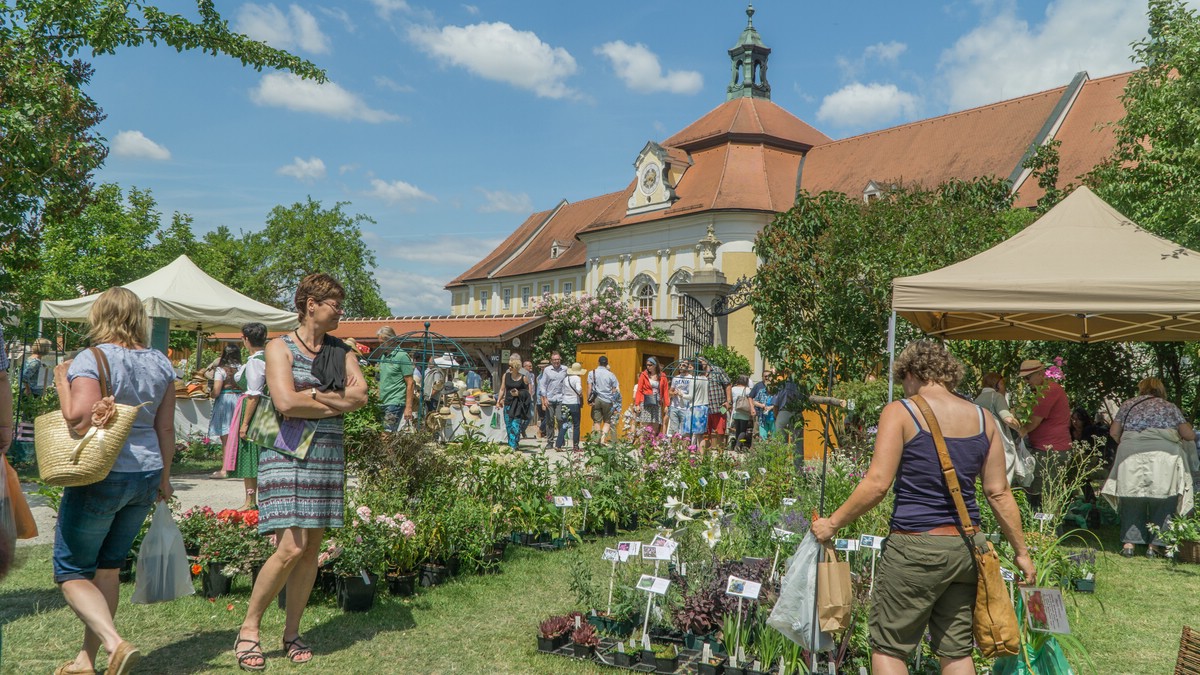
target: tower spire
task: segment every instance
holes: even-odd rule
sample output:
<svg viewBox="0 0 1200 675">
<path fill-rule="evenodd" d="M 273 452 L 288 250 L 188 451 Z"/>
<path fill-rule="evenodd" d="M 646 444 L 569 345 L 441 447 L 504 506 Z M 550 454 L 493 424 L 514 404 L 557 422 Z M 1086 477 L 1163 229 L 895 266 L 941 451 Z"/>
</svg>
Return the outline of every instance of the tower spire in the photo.
<svg viewBox="0 0 1200 675">
<path fill-rule="evenodd" d="M 747 23 L 734 47 L 728 51 L 732 64 L 732 78 L 727 90 L 727 100 L 743 97 L 753 97 L 770 99 L 770 86 L 767 80 L 767 62 L 771 49 L 765 46 L 753 24 L 754 9 L 752 4 L 748 4 L 746 11 Z"/>
</svg>

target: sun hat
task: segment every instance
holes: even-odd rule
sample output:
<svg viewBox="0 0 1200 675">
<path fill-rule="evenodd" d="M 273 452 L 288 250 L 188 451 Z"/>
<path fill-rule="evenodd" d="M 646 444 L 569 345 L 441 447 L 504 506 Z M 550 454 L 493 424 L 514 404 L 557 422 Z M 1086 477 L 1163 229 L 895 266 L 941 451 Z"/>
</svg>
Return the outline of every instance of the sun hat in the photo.
<svg viewBox="0 0 1200 675">
<path fill-rule="evenodd" d="M 435 433 L 441 431 L 444 417 L 436 413 L 429 413 L 425 418 L 424 424 L 427 430 Z"/>
<path fill-rule="evenodd" d="M 482 411 L 479 405 L 475 404 L 471 404 L 467 409 L 465 416 L 476 420 L 480 420 L 482 416 Z"/>
<path fill-rule="evenodd" d="M 466 406 L 472 406 L 476 405 L 477 401 L 475 396 L 469 395 L 464 398 L 463 403 Z"/>
<path fill-rule="evenodd" d="M 578 376 L 583 375 L 586 371 L 579 362 L 574 362 L 571 367 L 567 371 L 569 375 L 574 375 Z"/>
<path fill-rule="evenodd" d="M 1023 361 L 1020 365 L 1019 373 L 1022 377 L 1044 369 L 1045 367 L 1041 361 L 1036 359 L 1028 359 Z"/>
<path fill-rule="evenodd" d="M 439 408 L 438 413 L 441 416 L 447 418 L 451 416 L 451 408 L 448 406 L 443 406 Z"/>
<path fill-rule="evenodd" d="M 492 394 L 488 392 L 482 392 L 479 396 L 478 401 L 478 405 L 491 406 L 495 405 L 495 400 Z"/>
<path fill-rule="evenodd" d="M 459 366 L 453 355 L 449 353 L 443 353 L 442 356 L 434 360 L 434 364 L 441 367 L 446 367 L 453 368 Z"/>
</svg>

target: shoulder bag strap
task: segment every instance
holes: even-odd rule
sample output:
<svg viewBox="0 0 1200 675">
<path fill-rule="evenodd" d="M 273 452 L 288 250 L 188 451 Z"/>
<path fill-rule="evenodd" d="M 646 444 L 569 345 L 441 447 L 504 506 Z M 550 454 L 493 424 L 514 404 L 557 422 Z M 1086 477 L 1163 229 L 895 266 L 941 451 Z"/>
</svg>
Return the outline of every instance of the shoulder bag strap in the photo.
<svg viewBox="0 0 1200 675">
<path fill-rule="evenodd" d="M 960 527 L 964 534 L 969 536 L 975 533 L 975 529 L 970 519 L 969 513 L 962 497 L 960 484 L 946 445 L 944 437 L 934 413 L 925 400 L 919 395 L 913 395 L 911 399 L 921 412 L 924 417 L 934 441 L 937 450 L 944 479 L 957 509 L 960 522 Z"/>
<path fill-rule="evenodd" d="M 97 365 L 97 370 L 101 393 L 101 398 L 107 397 L 113 394 L 110 392 L 111 375 L 109 363 L 106 356 L 102 350 L 97 347 L 91 347 L 88 349 L 92 352 Z"/>
</svg>

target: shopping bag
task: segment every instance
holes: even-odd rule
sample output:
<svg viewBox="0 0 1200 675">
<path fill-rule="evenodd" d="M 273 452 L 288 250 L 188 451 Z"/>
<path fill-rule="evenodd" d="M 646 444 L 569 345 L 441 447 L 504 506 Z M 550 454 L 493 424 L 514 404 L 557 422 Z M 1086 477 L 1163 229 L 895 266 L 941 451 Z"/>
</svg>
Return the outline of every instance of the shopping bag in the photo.
<svg viewBox="0 0 1200 675">
<path fill-rule="evenodd" d="M 817 565 L 817 596 L 819 625 L 822 631 L 835 632 L 843 630 L 849 626 L 851 617 L 852 594 L 850 568 L 848 562 L 838 560 L 835 550 L 830 542 L 825 542 L 825 560 Z"/>
<path fill-rule="evenodd" d="M 31 510 L 20 487 L 20 483 L 17 474 L 5 457 L 3 458 L 7 491 L 11 504 L 17 539 L 31 539 L 38 536 L 38 529 Z"/>
<path fill-rule="evenodd" d="M 276 410 L 269 396 L 263 396 L 250 422 L 247 432 L 246 439 L 259 445 L 302 460 L 306 458 L 319 421 L 285 417 Z"/>
<path fill-rule="evenodd" d="M 821 546 L 812 534 L 807 533 L 794 554 L 786 563 L 786 570 L 781 582 L 779 597 L 767 620 L 768 624 L 785 636 L 805 649 L 811 651 L 828 651 L 834 647 L 833 634 L 815 629 L 815 615 L 817 566 Z"/>
<path fill-rule="evenodd" d="M 11 471 L 6 462 L 0 462 L 0 580 L 3 580 L 10 570 L 14 561 L 17 535 L 16 525 L 13 516 L 12 502 L 9 496 L 7 477 Z"/>
<path fill-rule="evenodd" d="M 195 590 L 191 579 L 188 560 L 181 532 L 175 522 L 165 501 L 159 501 L 157 505 L 151 524 L 143 540 L 137 561 L 136 586 L 130 602 L 137 604 L 146 604 L 169 601 L 188 595 L 194 594 Z"/>
</svg>

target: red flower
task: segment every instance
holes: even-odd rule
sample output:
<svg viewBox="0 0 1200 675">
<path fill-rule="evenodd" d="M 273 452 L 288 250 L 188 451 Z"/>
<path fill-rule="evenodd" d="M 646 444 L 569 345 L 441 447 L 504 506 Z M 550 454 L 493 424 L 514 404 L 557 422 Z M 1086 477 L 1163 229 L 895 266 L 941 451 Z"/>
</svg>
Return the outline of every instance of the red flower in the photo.
<svg viewBox="0 0 1200 675">
<path fill-rule="evenodd" d="M 241 521 L 241 513 L 235 509 L 224 509 L 217 514 L 217 518 L 222 521 L 225 522 L 237 523 Z"/>
<path fill-rule="evenodd" d="M 233 611 L 234 609 L 234 604 L 231 603 L 226 606 L 227 611 Z"/>
<path fill-rule="evenodd" d="M 249 511 L 242 512 L 242 522 L 248 526 L 257 526 L 259 519 L 258 511 L 253 510 Z"/>
<path fill-rule="evenodd" d="M 202 572 L 203 568 L 200 564 L 193 564 L 191 567 L 191 572 L 193 576 L 198 576 Z"/>
</svg>

